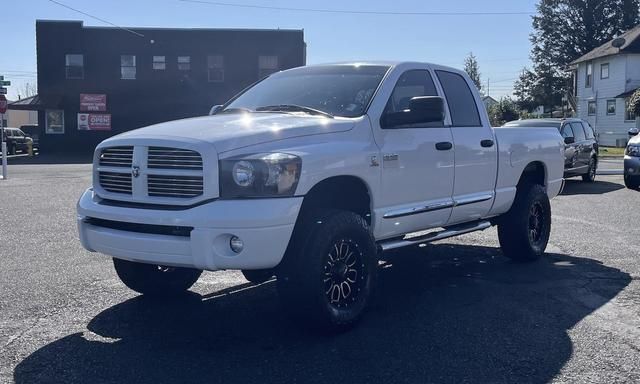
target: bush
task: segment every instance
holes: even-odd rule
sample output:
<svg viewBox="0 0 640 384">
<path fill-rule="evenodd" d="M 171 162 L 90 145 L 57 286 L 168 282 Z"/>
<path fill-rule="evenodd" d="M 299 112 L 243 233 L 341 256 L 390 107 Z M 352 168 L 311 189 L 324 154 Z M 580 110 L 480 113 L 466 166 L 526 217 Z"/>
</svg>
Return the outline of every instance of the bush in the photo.
<svg viewBox="0 0 640 384">
<path fill-rule="evenodd" d="M 514 102 L 511 98 L 507 97 L 502 97 L 499 102 L 491 106 L 488 110 L 490 121 L 492 126 L 500 126 L 507 122 L 519 119 L 520 117 L 519 113 Z"/>
<path fill-rule="evenodd" d="M 634 92 L 629 101 L 629 105 L 628 107 L 629 111 L 633 113 L 638 117 L 640 117 L 640 88 Z"/>
</svg>

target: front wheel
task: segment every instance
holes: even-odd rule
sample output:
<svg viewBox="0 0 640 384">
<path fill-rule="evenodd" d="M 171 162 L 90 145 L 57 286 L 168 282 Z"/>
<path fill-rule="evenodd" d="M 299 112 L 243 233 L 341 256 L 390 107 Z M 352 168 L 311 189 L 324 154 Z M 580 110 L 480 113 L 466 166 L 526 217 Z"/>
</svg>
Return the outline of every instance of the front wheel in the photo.
<svg viewBox="0 0 640 384">
<path fill-rule="evenodd" d="M 538 260 L 543 254 L 549 241 L 551 225 L 551 209 L 549 199 L 543 186 L 535 185 L 519 187 L 514 203 L 510 210 L 501 220 L 498 226 L 498 233 L 500 245 L 505 256 L 513 260 L 522 262 Z"/>
<path fill-rule="evenodd" d="M 160 296 L 175 295 L 187 291 L 197 280 L 203 271 L 189 268 L 169 267 L 140 263 L 114 258 L 113 261 L 114 267 L 119 278 L 127 287 L 139 293 L 147 295 Z"/>
<path fill-rule="evenodd" d="M 597 168 L 597 163 L 594 157 L 590 159 L 588 171 L 587 173 L 582 175 L 582 178 L 584 182 L 594 182 L 595 180 Z"/>
<path fill-rule="evenodd" d="M 634 176 L 636 177 L 626 174 L 624 176 L 624 183 L 626 187 L 630 189 L 637 190 L 640 186 L 640 176 Z"/>
<path fill-rule="evenodd" d="M 278 273 L 277 286 L 285 308 L 295 316 L 319 328 L 335 331 L 344 330 L 355 324 L 361 317 L 369 301 L 377 276 L 377 252 L 374 239 L 367 223 L 364 218 L 352 212 L 340 211 L 331 211 L 310 215 L 300 223 L 301 227 L 294 239 L 294 246 Z"/>
</svg>

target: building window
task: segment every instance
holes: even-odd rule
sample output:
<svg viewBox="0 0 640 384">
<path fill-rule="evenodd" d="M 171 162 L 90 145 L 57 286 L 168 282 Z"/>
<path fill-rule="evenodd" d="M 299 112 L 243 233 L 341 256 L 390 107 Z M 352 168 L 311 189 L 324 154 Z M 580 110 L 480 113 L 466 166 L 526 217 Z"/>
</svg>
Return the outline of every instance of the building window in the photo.
<svg viewBox="0 0 640 384">
<path fill-rule="evenodd" d="M 602 64 L 600 70 L 601 68 L 601 79 L 608 79 L 609 77 L 609 63 L 605 63 L 607 64 Z"/>
<path fill-rule="evenodd" d="M 152 66 L 154 70 L 165 70 L 166 68 L 166 57 L 164 56 L 153 56 L 153 59 Z"/>
<path fill-rule="evenodd" d="M 616 100 L 614 99 L 612 100 L 607 100 L 606 109 L 607 107 L 607 115 L 615 115 L 616 113 Z"/>
<path fill-rule="evenodd" d="M 588 104 L 588 114 L 589 116 L 596 115 L 596 108 L 597 106 L 596 101 L 589 101 Z"/>
<path fill-rule="evenodd" d="M 209 82 L 224 82 L 224 57 L 221 55 L 211 55 L 207 57 L 208 79 Z"/>
<path fill-rule="evenodd" d="M 258 61 L 259 71 L 258 75 L 259 79 L 261 79 L 273 73 L 277 72 L 279 68 L 278 61 L 278 56 L 259 56 Z"/>
<path fill-rule="evenodd" d="M 592 75 L 593 70 L 593 66 L 592 62 L 588 62 L 586 65 L 586 71 L 585 86 L 586 88 L 590 88 L 592 85 L 592 81 L 593 73 Z"/>
<path fill-rule="evenodd" d="M 121 55 L 121 79 L 136 79 L 136 55 Z"/>
<path fill-rule="evenodd" d="M 66 79 L 84 79 L 84 62 L 82 54 L 66 54 L 65 57 Z"/>
<path fill-rule="evenodd" d="M 47 110 L 45 114 L 45 133 L 50 134 L 64 134 L 65 129 L 64 128 L 64 110 Z"/>
<path fill-rule="evenodd" d="M 178 70 L 183 71 L 188 71 L 191 69 L 190 62 L 191 64 L 190 56 L 178 56 L 177 59 L 178 66 Z"/>
<path fill-rule="evenodd" d="M 630 99 L 628 98 L 626 99 L 625 100 L 625 121 L 635 121 L 637 116 L 636 117 L 635 113 L 629 110 L 630 103 Z"/>
</svg>

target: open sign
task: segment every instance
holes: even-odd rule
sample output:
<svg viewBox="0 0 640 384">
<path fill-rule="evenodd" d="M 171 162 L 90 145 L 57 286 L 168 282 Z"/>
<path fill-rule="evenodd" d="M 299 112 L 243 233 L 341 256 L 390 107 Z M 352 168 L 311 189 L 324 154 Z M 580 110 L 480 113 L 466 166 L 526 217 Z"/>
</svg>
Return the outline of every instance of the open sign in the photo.
<svg viewBox="0 0 640 384">
<path fill-rule="evenodd" d="M 111 130 L 111 114 L 96 114 L 78 113 L 78 130 Z"/>
</svg>

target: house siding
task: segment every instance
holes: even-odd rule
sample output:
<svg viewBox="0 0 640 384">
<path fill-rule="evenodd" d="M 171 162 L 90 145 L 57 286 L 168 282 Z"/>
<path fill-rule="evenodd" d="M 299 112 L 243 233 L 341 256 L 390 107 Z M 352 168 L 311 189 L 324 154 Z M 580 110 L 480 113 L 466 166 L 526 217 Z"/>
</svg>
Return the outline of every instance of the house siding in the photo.
<svg viewBox="0 0 640 384">
<path fill-rule="evenodd" d="M 616 96 L 638 86 L 640 82 L 640 55 L 623 54 L 601 58 L 592 61 L 593 65 L 593 78 L 591 87 L 585 88 L 587 62 L 579 63 L 577 71 L 577 116 L 589 122 L 596 131 L 601 145 L 612 146 L 621 144 L 620 139 L 626 142 L 628 138 L 627 130 L 635 125 L 634 121 L 625 121 L 625 100 L 621 98 L 615 99 Z M 607 115 L 607 100 L 615 100 L 616 104 L 616 113 L 612 115 Z M 609 78 L 601 80 L 601 65 L 609 63 Z M 596 115 L 588 116 L 588 105 L 589 101 L 596 101 Z"/>
</svg>

